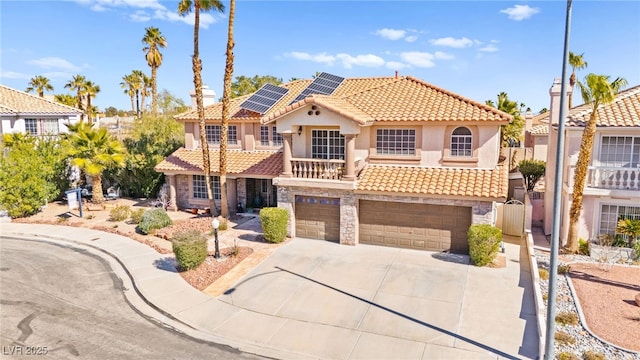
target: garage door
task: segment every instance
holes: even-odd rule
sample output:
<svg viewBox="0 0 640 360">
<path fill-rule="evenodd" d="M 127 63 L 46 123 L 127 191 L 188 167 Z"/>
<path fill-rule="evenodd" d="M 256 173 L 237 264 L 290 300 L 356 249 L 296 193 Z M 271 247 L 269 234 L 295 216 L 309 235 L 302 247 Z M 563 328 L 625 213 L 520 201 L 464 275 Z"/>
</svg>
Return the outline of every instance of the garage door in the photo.
<svg viewBox="0 0 640 360">
<path fill-rule="evenodd" d="M 340 235 L 340 200 L 336 198 L 301 196 L 296 196 L 295 211 L 296 236 L 306 238 L 326 240 L 339 241 Z"/>
<path fill-rule="evenodd" d="M 471 207 L 465 207 L 373 201 L 361 200 L 359 204 L 360 234 L 360 243 L 417 249 L 433 251 L 449 251 L 457 253 L 468 253 L 467 231 L 471 223 Z"/>
</svg>

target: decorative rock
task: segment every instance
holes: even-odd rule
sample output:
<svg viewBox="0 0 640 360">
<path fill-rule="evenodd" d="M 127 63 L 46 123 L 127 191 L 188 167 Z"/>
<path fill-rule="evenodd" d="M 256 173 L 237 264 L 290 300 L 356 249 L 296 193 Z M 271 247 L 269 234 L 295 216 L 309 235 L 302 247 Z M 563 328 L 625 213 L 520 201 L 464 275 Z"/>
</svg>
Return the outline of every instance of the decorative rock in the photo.
<svg viewBox="0 0 640 360">
<path fill-rule="evenodd" d="M 503 253 L 498 253 L 494 260 L 493 261 L 490 266 L 494 268 L 502 268 L 506 267 L 506 255 Z"/>
</svg>

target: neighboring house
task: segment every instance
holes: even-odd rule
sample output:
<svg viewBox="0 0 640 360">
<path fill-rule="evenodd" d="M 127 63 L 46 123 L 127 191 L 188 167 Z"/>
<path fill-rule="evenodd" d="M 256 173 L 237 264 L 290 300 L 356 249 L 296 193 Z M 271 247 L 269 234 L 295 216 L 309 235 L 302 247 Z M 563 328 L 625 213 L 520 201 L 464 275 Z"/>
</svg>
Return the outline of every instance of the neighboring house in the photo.
<svg viewBox="0 0 640 360">
<path fill-rule="evenodd" d="M 345 244 L 365 243 L 439 251 L 467 252 L 467 230 L 471 224 L 482 223 L 495 224 L 497 204 L 506 201 L 508 182 L 507 170 L 500 158 L 500 126 L 511 121 L 511 116 L 486 105 L 457 95 L 412 77 L 343 78 L 323 73 L 314 80 L 298 80 L 279 86 L 267 85 L 256 93 L 231 100 L 229 130 L 228 173 L 228 201 L 231 209 L 276 205 L 290 212 L 289 235 L 335 241 Z M 185 146 L 166 158 L 155 168 L 167 175 L 173 204 L 183 208 L 207 206 L 196 110 L 175 117 L 185 124 Z M 205 108 L 207 138 L 211 147 L 211 172 L 218 176 L 220 127 L 222 105 L 218 103 Z M 219 178 L 214 176 L 214 198 L 219 199 Z"/>
<path fill-rule="evenodd" d="M 592 159 L 588 171 L 584 190 L 582 214 L 579 223 L 579 238 L 594 240 L 601 234 L 614 234 L 617 222 L 621 218 L 629 218 L 640 219 L 640 86 L 636 86 L 619 93 L 613 103 L 598 107 L 597 129 L 592 151 Z M 569 211 L 573 189 L 573 181 L 583 130 L 587 123 L 592 112 L 590 103 L 569 109 L 565 124 L 565 134 L 562 196 L 560 230 L 560 239 L 566 239 L 568 234 L 569 220 Z M 553 191 L 554 187 L 558 129 L 560 87 L 558 79 L 551 90 L 551 108 L 549 116 L 552 125 L 549 134 L 549 149 L 547 162 L 544 229 L 546 234 L 551 234 L 553 215 Z"/>
<path fill-rule="evenodd" d="M 533 116 L 527 112 L 526 122 L 525 147 L 532 149 L 532 158 L 535 160 L 541 160 L 546 162 L 547 158 L 548 140 L 549 127 L 548 122 L 549 116 L 549 112 L 544 113 Z"/>
<path fill-rule="evenodd" d="M 0 85 L 0 133 L 29 133 L 36 136 L 52 135 L 67 132 L 66 124 L 73 124 L 79 122 L 81 117 L 82 112 L 78 109 L 71 107 L 34 95 L 2 85 Z"/>
</svg>

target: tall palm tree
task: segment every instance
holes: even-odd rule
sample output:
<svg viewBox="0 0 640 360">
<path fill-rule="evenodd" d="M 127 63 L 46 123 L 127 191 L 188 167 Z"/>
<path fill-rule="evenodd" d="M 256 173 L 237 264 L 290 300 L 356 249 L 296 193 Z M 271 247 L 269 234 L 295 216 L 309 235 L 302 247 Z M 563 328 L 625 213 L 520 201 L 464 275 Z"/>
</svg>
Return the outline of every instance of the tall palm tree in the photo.
<svg viewBox="0 0 640 360">
<path fill-rule="evenodd" d="M 573 253 L 577 252 L 578 248 L 578 222 L 580 217 L 583 200 L 583 193 L 588 167 L 591 161 L 591 157 L 598 115 L 598 109 L 601 105 L 608 104 L 614 101 L 617 94 L 627 83 L 626 79 L 620 78 L 610 81 L 610 77 L 606 75 L 598 75 L 591 73 L 585 77 L 584 83 L 577 81 L 585 104 L 591 104 L 591 112 L 589 120 L 583 132 L 581 142 L 578 158 L 575 170 L 573 190 L 573 198 L 569 213 L 570 218 L 568 238 L 566 246 L 566 250 Z"/>
<path fill-rule="evenodd" d="M 584 59 L 584 53 L 577 55 L 570 51 L 569 56 L 569 64 L 572 68 L 572 73 L 569 80 L 569 84 L 572 90 L 573 91 L 569 94 L 568 101 L 568 105 L 570 110 L 573 106 L 572 105 L 572 96 L 575 89 L 575 84 L 577 83 L 576 70 L 578 70 L 586 68 L 588 64 Z"/>
<path fill-rule="evenodd" d="M 221 132 L 220 153 L 220 176 L 221 198 L 221 215 L 224 219 L 229 217 L 229 212 L 227 200 L 227 183 L 226 179 L 227 171 L 227 154 L 228 132 L 228 126 L 230 109 L 229 109 L 231 93 L 231 85 L 233 72 L 234 58 L 233 50 L 234 46 L 233 33 L 233 28 L 235 12 L 235 0 L 230 0 L 229 15 L 228 35 L 226 53 L 226 61 L 223 85 L 222 112 Z"/>
<path fill-rule="evenodd" d="M 208 144 L 206 136 L 201 74 L 202 66 L 201 60 L 199 57 L 199 36 L 200 10 L 205 11 L 214 10 L 224 12 L 224 5 L 218 0 L 180 0 L 178 7 L 178 11 L 181 16 L 185 16 L 192 11 L 194 12 L 194 52 L 192 58 L 192 67 L 194 75 L 194 82 L 196 97 L 196 101 L 199 123 L 200 141 L 203 154 L 203 166 L 208 198 L 210 204 L 211 214 L 213 215 L 215 207 L 215 203 L 210 178 L 210 160 Z"/>
<path fill-rule="evenodd" d="M 132 74 L 133 85 L 133 89 L 135 93 L 136 103 L 136 115 L 139 119 L 141 115 L 140 97 L 142 90 L 144 86 L 144 80 L 146 76 L 141 70 L 133 70 L 131 76 Z"/>
<path fill-rule="evenodd" d="M 43 76 L 39 75 L 30 79 L 26 92 L 36 91 L 41 98 L 45 97 L 44 96 L 44 91 L 52 91 L 55 89 L 51 84 L 49 79 Z"/>
<path fill-rule="evenodd" d="M 146 59 L 148 64 L 151 68 L 151 79 L 152 101 L 152 110 L 154 114 L 157 112 L 157 69 L 161 66 L 163 58 L 158 48 L 165 48 L 167 44 L 166 38 L 161 33 L 159 29 L 155 27 L 148 27 L 142 40 L 145 45 L 142 51 L 146 52 Z"/>
<path fill-rule="evenodd" d="M 102 186 L 102 172 L 108 168 L 123 166 L 125 162 L 125 158 L 126 150 L 123 145 L 109 134 L 105 128 L 94 128 L 94 125 L 82 122 L 77 125 L 69 128 L 70 132 L 66 137 L 69 146 L 68 151 L 72 164 L 78 167 L 88 175 L 92 177 L 93 182 L 92 201 L 96 203 L 100 203 L 104 201 Z"/>
<path fill-rule="evenodd" d="M 130 97 L 132 113 L 135 113 L 135 102 L 134 104 L 135 98 L 135 80 L 133 74 L 129 74 L 122 77 L 122 79 L 123 80 L 120 84 L 121 88 L 124 89 L 124 94 L 128 95 Z"/>
<path fill-rule="evenodd" d="M 77 101 L 75 97 L 69 94 L 55 94 L 54 96 L 54 100 L 59 103 L 69 106 L 73 106 L 72 107 L 76 105 Z"/>
<path fill-rule="evenodd" d="M 73 76 L 71 80 L 64 85 L 64 87 L 69 89 L 72 91 L 76 91 L 76 107 L 82 111 L 83 109 L 82 99 L 84 95 L 84 87 L 87 80 L 86 80 L 85 76 L 79 74 Z"/>
<path fill-rule="evenodd" d="M 142 74 L 140 92 L 140 107 L 142 112 L 146 111 L 145 110 L 145 101 L 147 97 L 149 97 L 150 93 L 149 93 L 152 88 L 152 79 L 147 76 L 146 74 Z"/>
<path fill-rule="evenodd" d="M 95 97 L 100 91 L 101 90 L 99 86 L 88 80 L 85 84 L 84 89 L 85 95 L 87 99 L 87 108 L 86 110 L 88 121 L 91 125 L 92 121 L 92 113 L 93 107 L 92 109 L 91 101 L 92 97 Z"/>
<path fill-rule="evenodd" d="M 518 142 L 521 140 L 524 127 L 524 120 L 521 115 L 522 111 L 526 104 L 520 103 L 520 105 L 517 101 L 509 100 L 507 92 L 500 92 L 497 96 L 497 104 L 490 100 L 485 101 L 485 104 L 493 107 L 508 114 L 513 116 L 513 120 L 508 124 L 501 127 L 501 136 L 502 146 L 507 146 Z"/>
</svg>

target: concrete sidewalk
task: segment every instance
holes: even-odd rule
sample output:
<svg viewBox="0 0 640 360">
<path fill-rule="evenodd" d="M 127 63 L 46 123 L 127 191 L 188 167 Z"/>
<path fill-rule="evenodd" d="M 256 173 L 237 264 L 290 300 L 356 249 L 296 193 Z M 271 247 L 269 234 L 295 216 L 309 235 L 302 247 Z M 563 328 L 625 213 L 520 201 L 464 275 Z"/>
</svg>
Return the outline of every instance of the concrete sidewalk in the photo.
<svg viewBox="0 0 640 360">
<path fill-rule="evenodd" d="M 520 246 L 521 238 L 506 243 L 507 267 L 498 269 L 467 266 L 469 257 L 363 245 L 352 247 L 316 240 L 294 239 L 271 253 L 263 254 L 265 259 L 239 281 L 221 286 L 213 293 L 222 295 L 214 297 L 194 289 L 181 278 L 165 255 L 159 254 L 147 246 L 118 235 L 81 228 L 63 226 L 2 223 L 1 236 L 55 242 L 88 249 L 110 258 L 114 271 L 132 284 L 124 294 L 139 310 L 190 336 L 231 346 L 246 352 L 283 359 L 351 359 L 536 358 L 538 347 L 531 279 L 526 249 Z M 248 228 L 232 235 L 240 237 L 257 229 Z"/>
</svg>

